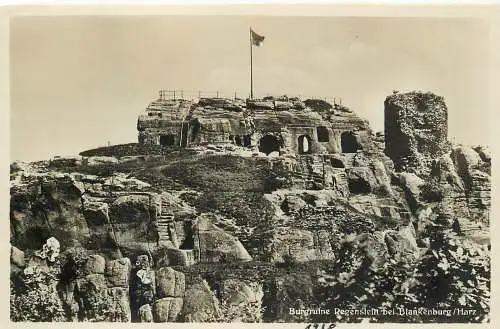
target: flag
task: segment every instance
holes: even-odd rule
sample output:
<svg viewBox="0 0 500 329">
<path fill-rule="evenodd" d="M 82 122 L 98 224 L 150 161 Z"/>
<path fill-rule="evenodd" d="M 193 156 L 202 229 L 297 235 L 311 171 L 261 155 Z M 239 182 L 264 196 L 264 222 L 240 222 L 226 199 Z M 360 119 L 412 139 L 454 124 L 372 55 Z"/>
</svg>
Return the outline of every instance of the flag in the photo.
<svg viewBox="0 0 500 329">
<path fill-rule="evenodd" d="M 260 46 L 263 42 L 265 37 L 263 36 L 261 36 L 256 33 L 251 29 L 250 31 L 251 33 L 251 38 L 252 44 L 256 46 Z"/>
</svg>

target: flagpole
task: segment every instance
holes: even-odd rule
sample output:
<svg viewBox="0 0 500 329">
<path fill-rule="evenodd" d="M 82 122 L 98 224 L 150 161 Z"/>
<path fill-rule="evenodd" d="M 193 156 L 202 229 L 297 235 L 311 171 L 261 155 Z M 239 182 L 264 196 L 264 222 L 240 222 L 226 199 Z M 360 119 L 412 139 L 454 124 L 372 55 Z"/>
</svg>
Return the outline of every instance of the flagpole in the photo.
<svg viewBox="0 0 500 329">
<path fill-rule="evenodd" d="M 250 99 L 253 99 L 253 57 L 253 50 L 252 41 L 251 26 L 249 30 L 249 34 L 250 40 L 249 38 L 250 44 L 250 60 L 251 64 L 250 69 L 251 67 L 250 74 Z"/>
</svg>

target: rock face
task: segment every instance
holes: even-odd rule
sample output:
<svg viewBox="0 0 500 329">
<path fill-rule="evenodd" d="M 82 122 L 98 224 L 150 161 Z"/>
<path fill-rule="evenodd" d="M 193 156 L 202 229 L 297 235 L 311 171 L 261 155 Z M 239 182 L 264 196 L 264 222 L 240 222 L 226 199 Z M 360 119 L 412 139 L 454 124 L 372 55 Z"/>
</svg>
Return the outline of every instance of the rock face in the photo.
<svg viewBox="0 0 500 329">
<path fill-rule="evenodd" d="M 443 98 L 430 93 L 413 92 L 402 94 L 393 94 L 385 99 L 385 153 L 394 161 L 395 170 L 413 172 L 423 175 L 428 174 L 428 170 L 433 159 L 440 156 L 449 151 L 447 139 L 447 109 Z"/>
<path fill-rule="evenodd" d="M 44 175 L 24 177 L 23 181 L 13 187 L 11 193 L 11 215 L 13 219 L 12 224 L 12 238 L 21 249 L 27 248 L 39 250 L 50 236 L 54 237 L 59 241 L 65 241 L 65 244 L 72 246 L 86 245 L 90 236 L 88 224 L 80 210 L 81 204 L 81 197 L 84 191 L 81 185 L 69 175 L 61 174 L 48 174 Z"/>
<path fill-rule="evenodd" d="M 11 164 L 10 242 L 11 296 L 19 308 L 36 303 L 23 311 L 45 309 L 48 317 L 72 321 L 175 322 L 313 322 L 310 317 L 290 313 L 290 308 L 300 309 L 318 306 L 326 267 L 336 271 L 337 283 L 345 284 L 360 271 L 375 275 L 395 263 L 419 264 L 430 245 L 425 237 L 432 231 L 447 229 L 484 247 L 489 244 L 489 213 L 491 206 L 491 157 L 487 147 L 451 145 L 447 142 L 447 110 L 442 98 L 427 92 L 389 95 L 385 103 L 386 134 L 372 134 L 367 123 L 347 108 L 319 100 L 302 101 L 285 97 L 256 100 L 201 99 L 197 102 L 161 99 L 152 103 L 138 121 L 140 144 L 129 144 L 86 154 L 81 158 Z M 25 290 L 34 282 L 43 283 L 42 289 Z M 122 150 L 122 157 L 110 150 Z"/>
</svg>

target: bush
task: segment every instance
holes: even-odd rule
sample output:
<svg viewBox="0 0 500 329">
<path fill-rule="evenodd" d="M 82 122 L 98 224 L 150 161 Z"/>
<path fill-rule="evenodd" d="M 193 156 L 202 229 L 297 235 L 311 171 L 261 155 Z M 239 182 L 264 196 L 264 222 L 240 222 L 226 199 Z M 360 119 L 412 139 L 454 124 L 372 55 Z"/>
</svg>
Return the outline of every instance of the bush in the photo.
<svg viewBox="0 0 500 329">
<path fill-rule="evenodd" d="M 57 282 L 56 272 L 46 272 L 37 267 L 27 267 L 24 272 L 20 273 L 16 281 L 11 280 L 10 293 L 10 317 L 12 321 L 48 322 L 57 321 L 68 321 L 63 307 L 63 304 L 58 295 L 55 286 Z"/>
</svg>

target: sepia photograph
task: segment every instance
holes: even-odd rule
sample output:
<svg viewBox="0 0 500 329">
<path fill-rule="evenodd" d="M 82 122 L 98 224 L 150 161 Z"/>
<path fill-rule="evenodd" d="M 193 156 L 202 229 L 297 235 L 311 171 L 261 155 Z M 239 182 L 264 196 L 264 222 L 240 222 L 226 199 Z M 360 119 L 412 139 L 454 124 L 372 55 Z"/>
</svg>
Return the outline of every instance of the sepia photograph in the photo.
<svg viewBox="0 0 500 329">
<path fill-rule="evenodd" d="M 170 13 L 167 7 L 157 13 L 101 14 L 26 14 L 9 16 L 10 159 L 10 200 L 6 201 L 10 222 L 10 322 L 146 322 L 295 323 L 311 329 L 330 329 L 342 323 L 490 323 L 490 260 L 491 160 L 492 128 L 492 26 L 490 20 L 466 15 L 339 15 L 331 8 L 309 16 L 300 11 L 267 10 L 265 6 L 260 10 L 237 10 Z"/>
</svg>

